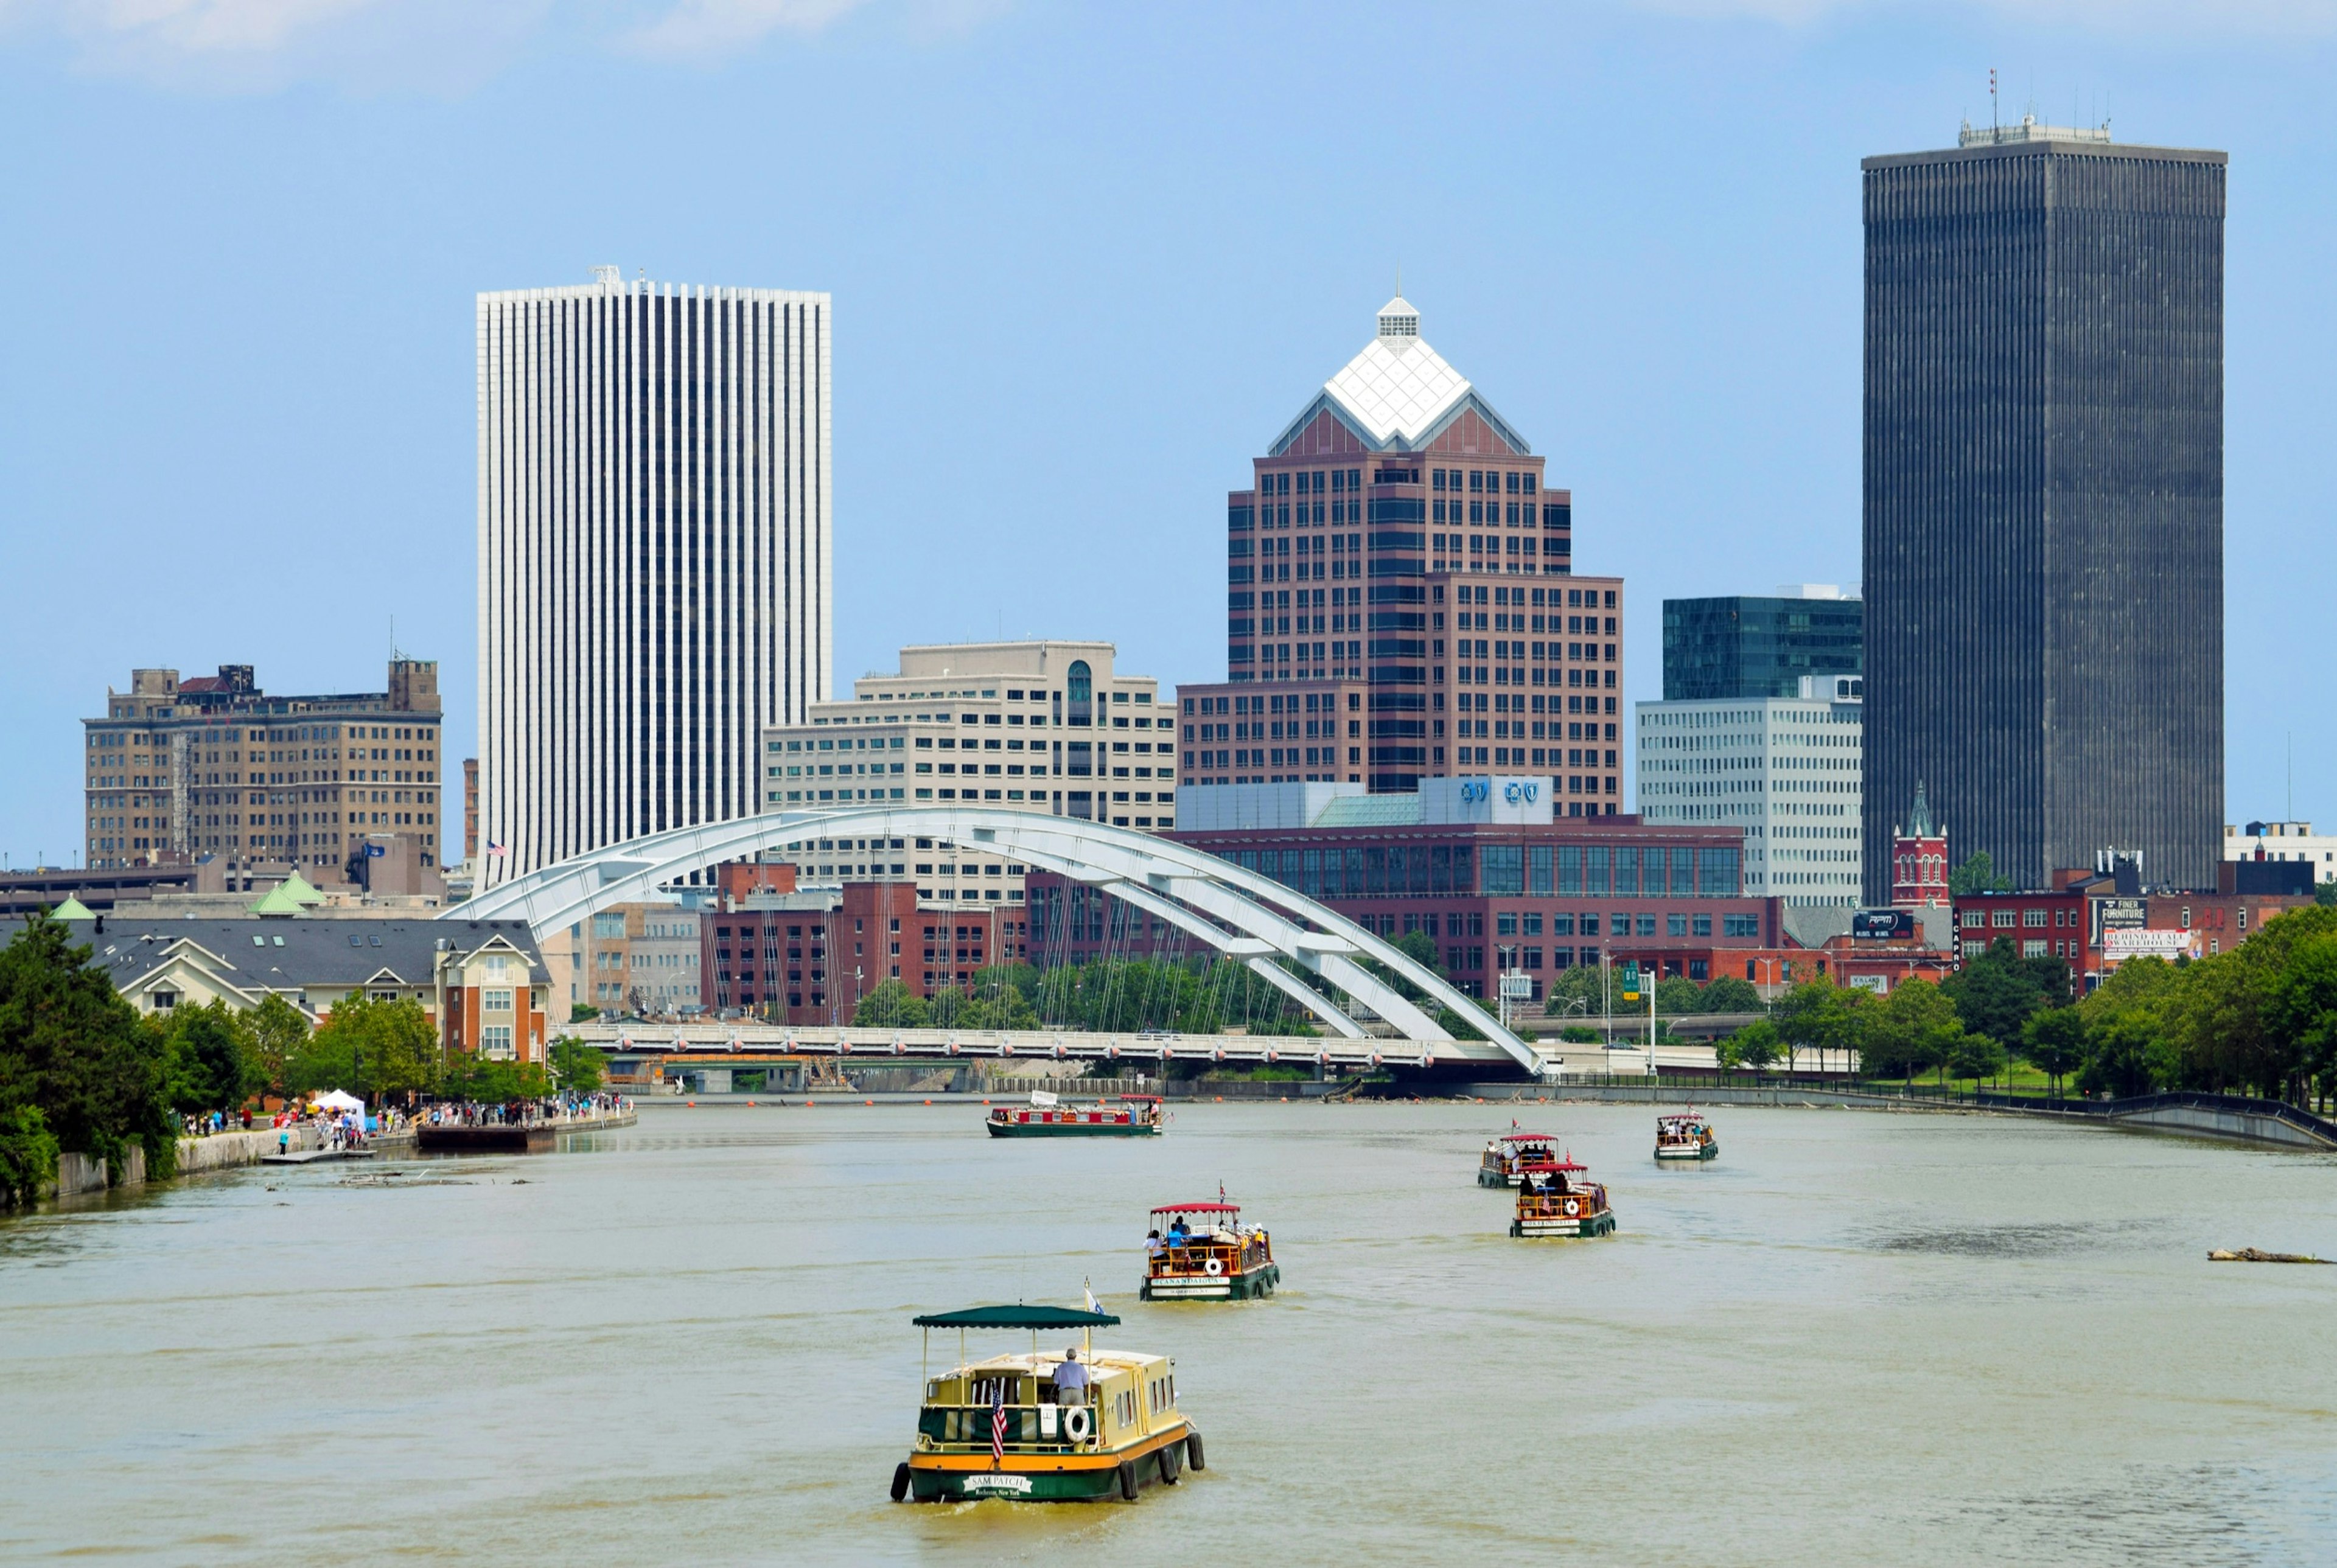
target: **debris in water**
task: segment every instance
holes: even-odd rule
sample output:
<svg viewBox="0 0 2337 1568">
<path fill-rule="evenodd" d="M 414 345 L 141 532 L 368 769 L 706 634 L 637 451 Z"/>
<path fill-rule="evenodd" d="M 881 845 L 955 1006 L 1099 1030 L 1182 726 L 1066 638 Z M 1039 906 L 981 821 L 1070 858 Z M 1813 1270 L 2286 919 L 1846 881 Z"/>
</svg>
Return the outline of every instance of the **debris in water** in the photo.
<svg viewBox="0 0 2337 1568">
<path fill-rule="evenodd" d="M 2308 1254 L 2271 1252 L 2250 1247 L 2235 1250 L 2212 1250 L 2208 1255 L 2210 1261 L 2313 1264 L 2330 1264 L 2337 1261 L 2321 1259 Z"/>
</svg>

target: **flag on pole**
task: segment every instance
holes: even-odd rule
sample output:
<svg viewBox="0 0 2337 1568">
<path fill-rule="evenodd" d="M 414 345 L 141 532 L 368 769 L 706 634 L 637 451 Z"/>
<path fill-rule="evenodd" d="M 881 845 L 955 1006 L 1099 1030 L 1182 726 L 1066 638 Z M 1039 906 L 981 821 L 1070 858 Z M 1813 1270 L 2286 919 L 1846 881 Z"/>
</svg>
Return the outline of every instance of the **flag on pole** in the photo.
<svg viewBox="0 0 2337 1568">
<path fill-rule="evenodd" d="M 502 858 L 507 856 L 507 850 L 504 844 L 491 841 L 488 845 L 485 852 L 486 855 L 493 858 Z"/>
<path fill-rule="evenodd" d="M 1218 1190 L 1218 1201 L 1221 1204 L 1225 1203 L 1227 1197 L 1226 1189 L 1221 1179 Z"/>
<path fill-rule="evenodd" d="M 1002 1378 L 993 1381 L 993 1402 L 991 1424 L 991 1443 L 994 1464 L 1002 1463 L 1006 1415 L 1003 1400 L 1005 1379 Z"/>
<path fill-rule="evenodd" d="M 1100 1304 L 1086 1282 L 1083 1280 L 1083 1295 L 1086 1311 L 1096 1313 L 1100 1311 Z"/>
</svg>

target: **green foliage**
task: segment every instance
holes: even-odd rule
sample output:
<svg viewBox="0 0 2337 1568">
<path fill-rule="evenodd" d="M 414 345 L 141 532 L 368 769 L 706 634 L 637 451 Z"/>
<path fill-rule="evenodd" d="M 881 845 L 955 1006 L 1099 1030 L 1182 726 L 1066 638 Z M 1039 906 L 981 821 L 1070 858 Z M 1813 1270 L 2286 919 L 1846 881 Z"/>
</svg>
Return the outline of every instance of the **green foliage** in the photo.
<svg viewBox="0 0 2337 1568">
<path fill-rule="evenodd" d="M 913 992 L 904 981 L 888 978 L 865 995 L 856 1008 L 852 1022 L 856 1027 L 918 1028 L 926 1027 L 930 1010 L 927 1000 Z"/>
<path fill-rule="evenodd" d="M 1962 1035 L 1944 1054 L 1944 1069 L 1959 1079 L 1977 1080 L 2000 1077 L 2005 1070 L 2008 1057 L 2003 1046 L 1989 1035 L 1969 1032 Z"/>
<path fill-rule="evenodd" d="M 1573 967 L 1557 972 L 1546 987 L 1544 1012 L 1549 1016 L 1599 1016 L 1606 1012 L 1608 1000 L 1600 970 L 1595 967 Z"/>
<path fill-rule="evenodd" d="M 2322 907 L 2337 907 L 2337 881 L 2328 881 L 2316 883 L 2314 892 L 2315 903 Z"/>
<path fill-rule="evenodd" d="M 1809 1049 L 1837 1056 L 1863 1049 L 1865 1017 L 1865 992 L 1840 987 L 1821 974 L 1794 986 L 1771 1007 L 1772 1020 L 1787 1054 L 1789 1068 L 1796 1064 L 1799 1052 Z"/>
<path fill-rule="evenodd" d="M 601 1010 L 596 1005 L 583 1002 L 571 1002 L 571 1022 L 590 1021 L 601 1018 Z"/>
<path fill-rule="evenodd" d="M 56 1177 L 59 1147 L 38 1106 L 24 1105 L 0 1112 L 0 1209 L 30 1205 Z"/>
<path fill-rule="evenodd" d="M 171 1013 L 167 1021 L 168 1090 L 173 1109 L 183 1114 L 231 1113 L 240 1108 L 265 1080 L 249 1021 L 220 999 L 204 1006 L 181 1005 Z"/>
<path fill-rule="evenodd" d="M 1863 1071 L 1873 1076 L 1898 1071 L 1908 1083 L 1918 1071 L 1945 1065 L 1966 1034 L 1952 1001 L 1940 987 L 1918 977 L 1901 980 L 1866 1016 L 1860 1048 Z"/>
<path fill-rule="evenodd" d="M 1775 1023 L 1766 1019 L 1758 1019 L 1726 1037 L 1720 1045 L 1726 1047 L 1735 1065 L 1749 1067 L 1757 1073 L 1770 1066 L 1785 1055 L 1784 1042 Z"/>
<path fill-rule="evenodd" d="M 598 1090 L 603 1082 L 606 1060 L 604 1053 L 598 1047 L 572 1037 L 556 1040 L 549 1049 L 552 1073 L 560 1090 L 572 1093 L 590 1094 Z"/>
<path fill-rule="evenodd" d="M 1760 1013 L 1765 1006 L 1758 990 L 1751 982 L 1733 977 L 1724 976 L 1712 981 L 1704 988 L 1698 1011 L 1706 1013 Z"/>
<path fill-rule="evenodd" d="M 2081 1066 L 2087 1057 L 2088 1034 L 2085 1015 L 2077 1008 L 2051 1008 L 2031 1014 L 2024 1027 L 2021 1051 L 2030 1063 L 2050 1078 L 2053 1094 L 2059 1095 L 2060 1080 Z"/>
<path fill-rule="evenodd" d="M 444 1075 L 441 1092 L 450 1097 L 486 1104 L 540 1098 L 552 1093 L 550 1078 L 542 1064 L 522 1064 L 466 1055 L 448 1066 Z"/>
<path fill-rule="evenodd" d="M 343 998 L 288 1059 L 286 1075 L 288 1086 L 297 1094 L 339 1088 L 369 1099 L 381 1095 L 437 1092 L 441 1078 L 440 1051 L 426 1013 L 413 1000 L 375 1001 L 360 994 Z"/>
<path fill-rule="evenodd" d="M 37 1111 L 58 1149 L 105 1159 L 116 1174 L 126 1168 L 122 1154 L 131 1141 L 144 1145 L 149 1177 L 164 1178 L 175 1170 L 176 1126 L 171 1112 L 168 1040 L 161 1029 L 147 1027 L 116 992 L 106 975 L 88 963 L 91 949 L 72 947 L 67 929 L 42 914 L 34 916 L 0 953 L 0 1116 L 29 1107 Z"/>
<path fill-rule="evenodd" d="M 1598 1044 L 1601 1037 L 1599 1031 L 1584 1025 L 1569 1025 L 1560 1030 L 1559 1037 L 1562 1042 L 1577 1044 Z"/>
<path fill-rule="evenodd" d="M 1655 991 L 1656 1011 L 1659 1016 L 1678 1017 L 1703 1011 L 1703 990 L 1696 982 L 1682 977 L 1673 977 L 1657 981 Z"/>
<path fill-rule="evenodd" d="M 288 1093 L 288 1065 L 309 1035 L 308 1025 L 304 1016 L 280 996 L 270 992 L 247 1017 L 262 1092 L 281 1096 Z"/>
<path fill-rule="evenodd" d="M 1976 852 L 1949 873 L 1950 892 L 1958 897 L 1979 893 L 2009 891 L 2012 890 L 2011 879 L 1997 875 L 1990 854 L 1986 850 Z"/>
<path fill-rule="evenodd" d="M 1986 1036 L 2003 1046 L 2019 1042 L 2029 1016 L 2047 1005 L 2047 991 L 2029 965 L 2036 960 L 2021 960 L 2011 940 L 1999 938 L 1981 954 L 1965 960 L 1960 971 L 1942 984 L 1966 1029 Z M 2066 995 L 2066 979 L 2061 989 Z"/>
</svg>

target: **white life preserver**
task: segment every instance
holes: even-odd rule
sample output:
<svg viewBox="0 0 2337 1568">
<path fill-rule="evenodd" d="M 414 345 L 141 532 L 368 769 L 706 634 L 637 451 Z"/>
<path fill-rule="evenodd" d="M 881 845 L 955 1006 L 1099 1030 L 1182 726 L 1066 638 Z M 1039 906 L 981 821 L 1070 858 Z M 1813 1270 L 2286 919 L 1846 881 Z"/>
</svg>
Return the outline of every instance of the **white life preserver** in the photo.
<svg viewBox="0 0 2337 1568">
<path fill-rule="evenodd" d="M 1062 1422 L 1064 1434 L 1067 1439 L 1074 1443 L 1084 1442 L 1089 1438 L 1092 1428 L 1092 1421 L 1090 1411 L 1086 1407 L 1075 1406 L 1063 1411 Z"/>
<path fill-rule="evenodd" d="M 1569 1196 L 1564 1202 L 1563 1205 L 1564 1213 L 1569 1216 L 1576 1215 L 1579 1212 L 1579 1203 L 1577 1199 Z"/>
<path fill-rule="evenodd" d="M 1224 1273 L 1224 1263 L 1218 1259 L 1212 1257 L 1205 1262 L 1205 1272 L 1212 1277 L 1217 1277 Z"/>
</svg>

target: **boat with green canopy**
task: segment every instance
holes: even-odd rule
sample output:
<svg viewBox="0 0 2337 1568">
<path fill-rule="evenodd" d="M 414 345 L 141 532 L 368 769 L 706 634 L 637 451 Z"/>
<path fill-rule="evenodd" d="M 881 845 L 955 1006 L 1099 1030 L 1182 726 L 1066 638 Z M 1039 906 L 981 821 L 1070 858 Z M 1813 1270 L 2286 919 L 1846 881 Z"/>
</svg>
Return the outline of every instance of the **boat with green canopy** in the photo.
<svg viewBox="0 0 2337 1568">
<path fill-rule="evenodd" d="M 1092 1329 L 1119 1325 L 1120 1318 L 1100 1310 L 1019 1304 L 979 1307 L 913 1319 L 926 1334 L 922 1401 L 913 1453 L 893 1474 L 893 1501 L 952 1502 L 990 1497 L 1030 1501 L 1135 1500 L 1147 1484 L 1178 1485 L 1185 1469 L 1205 1468 L 1201 1437 L 1177 1406 L 1174 1359 L 1141 1352 L 1094 1349 Z M 1028 1331 L 1030 1348 L 977 1358 L 969 1354 L 969 1336 Z M 930 1369 L 931 1333 L 955 1329 L 960 1339 L 957 1365 L 937 1376 Z M 1060 1351 L 1041 1347 L 1039 1335 L 1077 1331 L 1080 1343 Z"/>
</svg>

